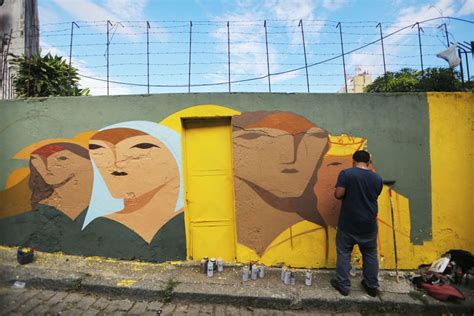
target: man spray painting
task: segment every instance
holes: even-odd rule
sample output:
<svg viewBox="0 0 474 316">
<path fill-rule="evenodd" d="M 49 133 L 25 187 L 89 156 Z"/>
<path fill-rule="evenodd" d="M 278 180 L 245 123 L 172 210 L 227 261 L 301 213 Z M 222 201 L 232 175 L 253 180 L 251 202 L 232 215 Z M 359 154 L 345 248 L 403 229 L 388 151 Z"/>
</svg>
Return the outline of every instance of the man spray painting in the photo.
<svg viewBox="0 0 474 316">
<path fill-rule="evenodd" d="M 378 283 L 377 236 L 378 231 L 377 222 L 377 214 L 378 210 L 377 199 L 382 190 L 383 184 L 381 177 L 368 167 L 372 159 L 367 151 L 360 150 L 353 153 L 353 168 L 341 171 L 338 178 L 334 195 L 338 199 L 343 200 L 337 228 L 336 243 L 337 254 L 336 273 L 336 279 L 331 279 L 331 285 L 343 295 L 348 296 L 351 284 L 349 279 L 350 261 L 351 255 L 354 245 L 358 245 L 363 257 L 363 276 L 362 285 L 369 295 L 375 297 L 377 293 Z"/>
</svg>

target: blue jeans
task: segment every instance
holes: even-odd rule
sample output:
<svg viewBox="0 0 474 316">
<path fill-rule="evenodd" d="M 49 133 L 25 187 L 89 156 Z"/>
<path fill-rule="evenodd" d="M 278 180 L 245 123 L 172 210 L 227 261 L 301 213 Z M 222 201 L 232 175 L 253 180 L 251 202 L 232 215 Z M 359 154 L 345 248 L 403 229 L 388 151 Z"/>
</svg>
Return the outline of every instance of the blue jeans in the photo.
<svg viewBox="0 0 474 316">
<path fill-rule="evenodd" d="M 337 261 L 336 268 L 336 279 L 340 287 L 344 291 L 349 291 L 351 286 L 349 278 L 349 274 L 351 267 L 351 263 L 350 261 L 353 248 L 356 243 L 358 245 L 363 257 L 363 277 L 366 283 L 369 288 L 378 288 L 378 266 L 377 243 L 377 232 L 367 235 L 356 235 L 344 232 L 339 229 L 338 228 L 336 236 Z"/>
</svg>

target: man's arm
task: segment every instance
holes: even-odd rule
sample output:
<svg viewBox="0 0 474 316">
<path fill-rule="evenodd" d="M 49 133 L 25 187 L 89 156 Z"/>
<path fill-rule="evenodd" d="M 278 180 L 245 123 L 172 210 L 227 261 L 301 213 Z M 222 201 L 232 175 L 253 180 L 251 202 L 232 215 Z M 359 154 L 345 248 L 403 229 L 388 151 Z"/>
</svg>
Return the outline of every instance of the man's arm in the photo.
<svg viewBox="0 0 474 316">
<path fill-rule="evenodd" d="M 345 192 L 345 188 L 343 187 L 336 187 L 334 194 L 335 198 L 339 200 L 342 200 L 344 198 Z"/>
</svg>

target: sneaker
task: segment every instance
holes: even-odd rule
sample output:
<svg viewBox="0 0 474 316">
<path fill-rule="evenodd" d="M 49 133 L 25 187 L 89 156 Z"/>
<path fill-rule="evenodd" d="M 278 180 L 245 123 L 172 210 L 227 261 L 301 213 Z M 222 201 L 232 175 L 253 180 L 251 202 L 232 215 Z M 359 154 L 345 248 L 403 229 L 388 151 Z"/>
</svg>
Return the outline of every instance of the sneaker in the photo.
<svg viewBox="0 0 474 316">
<path fill-rule="evenodd" d="M 365 281 L 366 280 L 362 280 L 361 283 L 361 284 L 369 296 L 374 297 L 378 296 L 377 295 L 377 288 L 372 288 L 368 287 L 368 286 Z"/>
<path fill-rule="evenodd" d="M 349 291 L 344 291 L 339 285 L 339 284 L 336 279 L 332 279 L 331 278 L 330 283 L 341 295 L 346 296 L 349 294 Z"/>
</svg>

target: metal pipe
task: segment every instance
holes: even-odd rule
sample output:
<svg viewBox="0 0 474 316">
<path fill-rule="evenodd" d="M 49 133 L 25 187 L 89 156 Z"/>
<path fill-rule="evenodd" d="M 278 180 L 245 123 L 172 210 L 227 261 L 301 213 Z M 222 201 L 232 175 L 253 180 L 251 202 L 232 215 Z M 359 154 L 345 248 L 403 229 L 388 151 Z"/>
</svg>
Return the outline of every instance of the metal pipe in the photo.
<svg viewBox="0 0 474 316">
<path fill-rule="evenodd" d="M 229 94 L 231 91 L 231 70 L 230 53 L 230 28 L 229 21 L 227 21 L 227 31 L 228 39 L 227 43 L 228 53 L 228 84 Z"/>
<path fill-rule="evenodd" d="M 301 29 L 302 38 L 304 54 L 305 62 L 306 79 L 307 83 L 307 92 L 309 93 L 310 91 L 309 78 L 307 61 L 307 57 L 305 45 L 304 31 L 303 22 L 301 18 L 298 25 L 299 27 L 300 25 Z"/>
<path fill-rule="evenodd" d="M 424 70 L 423 59 L 422 48 L 421 39 L 421 35 L 420 31 L 424 31 L 423 30 L 420 26 L 420 24 L 421 23 L 417 22 L 411 27 L 413 28 L 416 24 L 418 32 L 419 46 L 420 57 L 421 67 L 422 76 L 424 76 Z"/>
<path fill-rule="evenodd" d="M 189 59 L 188 64 L 189 62 L 188 75 L 188 93 L 190 93 L 191 79 L 191 61 L 192 43 L 192 21 L 190 21 L 189 38 Z"/>
<path fill-rule="evenodd" d="M 147 31 L 146 35 L 147 41 L 147 93 L 150 94 L 150 76 L 149 65 L 150 67 L 149 58 L 149 30 L 151 26 L 150 25 L 149 21 L 147 21 Z"/>
<path fill-rule="evenodd" d="M 338 22 L 337 26 L 336 24 L 336 28 L 339 28 L 340 34 L 340 39 L 342 55 L 343 66 L 344 76 L 345 92 L 348 93 L 347 80 L 346 68 L 345 63 L 343 40 L 342 33 L 342 26 L 341 22 Z"/>
<path fill-rule="evenodd" d="M 266 49 L 267 67 L 267 68 L 269 91 L 271 94 L 271 84 L 270 73 L 269 58 L 268 41 L 267 27 L 267 23 L 265 19 L 264 23 L 265 35 Z"/>
<path fill-rule="evenodd" d="M 77 26 L 75 27 L 80 28 L 78 24 L 77 23 L 73 21 L 72 23 L 71 21 L 71 27 L 70 44 L 69 61 L 69 66 L 71 66 L 72 56 L 73 40 L 74 30 L 74 26 Z"/>
<path fill-rule="evenodd" d="M 380 36 L 382 52 L 383 59 L 384 73 L 384 80 L 386 88 L 387 88 L 387 78 L 386 63 L 384 49 L 383 35 L 382 30 L 382 24 L 380 23 L 378 23 L 376 27 L 379 27 L 380 32 Z"/>
</svg>

